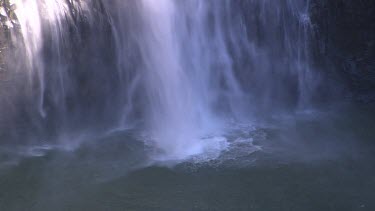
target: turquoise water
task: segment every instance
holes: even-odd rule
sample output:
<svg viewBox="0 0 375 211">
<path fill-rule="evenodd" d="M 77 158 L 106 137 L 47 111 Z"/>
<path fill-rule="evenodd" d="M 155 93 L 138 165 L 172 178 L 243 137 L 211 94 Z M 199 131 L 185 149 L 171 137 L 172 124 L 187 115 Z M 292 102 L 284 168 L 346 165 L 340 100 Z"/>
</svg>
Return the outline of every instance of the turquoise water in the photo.
<svg viewBox="0 0 375 211">
<path fill-rule="evenodd" d="M 375 210 L 375 143 L 375 120 L 369 107 L 361 107 L 354 109 L 332 109 L 327 112 L 307 112 L 295 115 L 276 116 L 257 124 L 242 124 L 227 135 L 228 147 L 216 156 L 200 156 L 181 161 L 167 162 L 155 161 L 153 149 L 140 140 L 130 131 L 117 132 L 104 137 L 82 143 L 78 148 L 70 149 L 56 147 L 22 148 L 1 148 L 0 190 L 0 210 L 257 210 L 261 211 L 306 210 L 316 211 L 321 210 Z"/>
</svg>

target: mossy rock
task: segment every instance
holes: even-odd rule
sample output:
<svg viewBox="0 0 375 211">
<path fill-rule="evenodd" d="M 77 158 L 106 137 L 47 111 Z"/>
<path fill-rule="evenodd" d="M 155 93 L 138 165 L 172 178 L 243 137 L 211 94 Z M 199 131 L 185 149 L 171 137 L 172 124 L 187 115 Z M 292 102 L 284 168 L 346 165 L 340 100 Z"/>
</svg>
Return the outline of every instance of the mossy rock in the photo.
<svg viewBox="0 0 375 211">
<path fill-rule="evenodd" d="M 16 4 L 12 4 L 12 6 L 11 4 L 9 10 L 11 11 L 15 11 L 17 9 L 17 5 Z"/>
</svg>

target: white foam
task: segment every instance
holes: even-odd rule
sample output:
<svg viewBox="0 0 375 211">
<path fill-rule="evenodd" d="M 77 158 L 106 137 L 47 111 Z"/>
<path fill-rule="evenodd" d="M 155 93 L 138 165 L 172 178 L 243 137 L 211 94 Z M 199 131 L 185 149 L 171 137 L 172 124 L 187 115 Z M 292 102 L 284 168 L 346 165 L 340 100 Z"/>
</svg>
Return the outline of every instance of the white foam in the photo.
<svg viewBox="0 0 375 211">
<path fill-rule="evenodd" d="M 226 138 L 222 136 L 210 136 L 212 137 L 207 137 L 196 139 L 192 139 L 190 142 L 187 140 L 182 143 L 189 143 L 191 144 L 177 145 L 172 149 L 167 151 L 163 149 L 158 147 L 159 142 L 155 141 L 146 140 L 146 144 L 154 149 L 151 157 L 154 161 L 159 162 L 167 162 L 178 163 L 190 160 L 194 162 L 202 162 L 210 160 L 215 159 L 221 154 L 221 152 L 227 149 L 229 145 Z"/>
</svg>

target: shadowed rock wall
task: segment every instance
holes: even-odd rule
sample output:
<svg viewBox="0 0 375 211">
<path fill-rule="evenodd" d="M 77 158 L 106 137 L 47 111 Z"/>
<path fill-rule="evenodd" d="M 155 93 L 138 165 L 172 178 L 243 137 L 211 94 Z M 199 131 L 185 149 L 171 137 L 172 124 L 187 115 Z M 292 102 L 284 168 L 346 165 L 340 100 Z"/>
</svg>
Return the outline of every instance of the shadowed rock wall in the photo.
<svg viewBox="0 0 375 211">
<path fill-rule="evenodd" d="M 347 88 L 347 96 L 356 101 L 371 102 L 375 102 L 375 1 L 371 0 L 336 0 L 332 1 L 326 0 L 312 0 L 310 6 L 310 12 L 317 44 L 315 50 L 316 59 L 323 63 L 329 64 L 327 69 L 332 68 L 341 79 L 341 83 Z"/>
</svg>

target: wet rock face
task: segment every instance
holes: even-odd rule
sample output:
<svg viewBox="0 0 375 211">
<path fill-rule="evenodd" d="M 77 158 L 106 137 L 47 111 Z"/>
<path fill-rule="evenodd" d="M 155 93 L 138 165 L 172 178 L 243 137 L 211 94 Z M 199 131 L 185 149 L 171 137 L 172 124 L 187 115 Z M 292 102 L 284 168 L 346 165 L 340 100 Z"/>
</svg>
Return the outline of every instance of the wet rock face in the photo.
<svg viewBox="0 0 375 211">
<path fill-rule="evenodd" d="M 17 18 L 14 12 L 16 9 L 16 5 L 10 1 L 8 0 L 0 0 L 0 82 L 3 81 L 3 82 L 8 80 L 8 74 L 6 66 L 5 58 L 8 50 L 11 44 L 11 42 L 10 35 L 11 31 L 16 29 L 18 25 L 17 20 Z"/>
<path fill-rule="evenodd" d="M 10 0 L 0 0 L 0 111 L 5 111 L 10 115 L 2 115 L 2 118 L 0 118 L 0 139 L 6 138 L 3 128 L 10 129 L 7 124 L 10 122 L 14 112 L 13 107 L 15 106 L 11 103 L 12 99 L 12 94 L 14 93 L 12 87 L 12 81 L 10 75 L 11 71 L 7 67 L 7 56 L 10 51 L 12 45 L 11 38 L 11 33 L 15 28 L 17 18 L 15 17 L 14 10 L 17 8 L 8 1 Z"/>
<path fill-rule="evenodd" d="M 371 0 L 338 0 L 332 1 L 312 0 L 310 7 L 311 20 L 314 25 L 315 36 L 319 44 L 316 50 L 319 59 L 325 58 L 333 64 L 335 70 L 342 78 L 345 85 L 351 93 L 353 99 L 367 102 L 370 101 L 375 101 L 375 1 Z"/>
<path fill-rule="evenodd" d="M 8 0 L 0 0 L 0 13 L 1 27 L 7 29 L 15 27 L 17 24 L 17 18 L 14 12 L 17 9 L 16 4 Z"/>
</svg>

